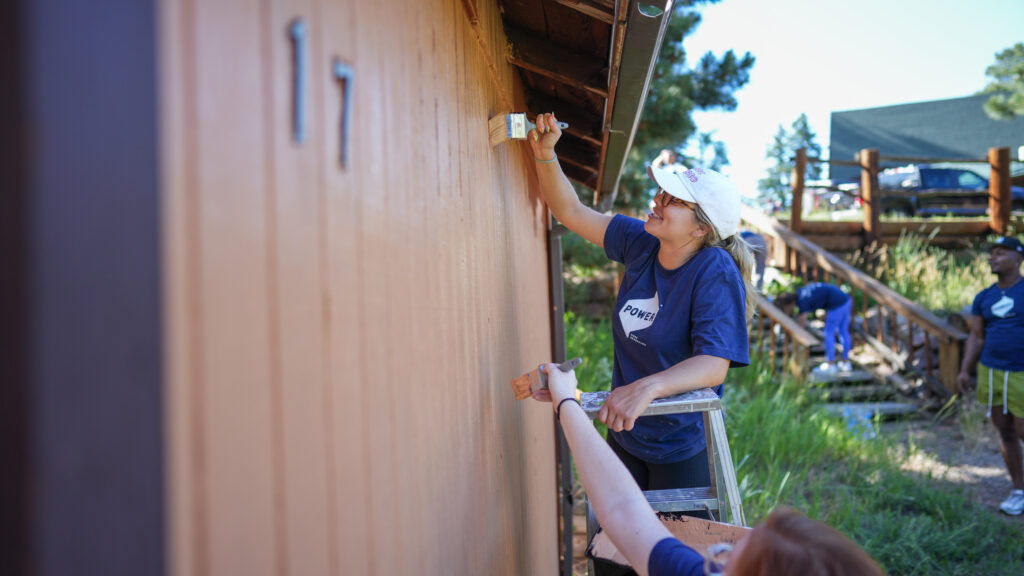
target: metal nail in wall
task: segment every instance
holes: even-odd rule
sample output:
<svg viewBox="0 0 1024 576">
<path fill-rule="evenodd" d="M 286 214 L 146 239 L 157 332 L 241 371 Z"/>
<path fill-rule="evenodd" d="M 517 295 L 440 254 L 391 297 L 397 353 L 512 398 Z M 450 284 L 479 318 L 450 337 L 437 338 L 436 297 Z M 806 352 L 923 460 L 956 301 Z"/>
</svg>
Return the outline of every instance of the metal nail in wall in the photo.
<svg viewBox="0 0 1024 576">
<path fill-rule="evenodd" d="M 351 66 L 341 61 L 336 59 L 333 65 L 333 70 L 335 78 L 342 92 L 341 106 L 340 135 L 340 164 L 343 169 L 347 166 L 348 148 L 348 143 L 350 128 L 351 104 L 354 85 L 354 71 Z"/>
<path fill-rule="evenodd" d="M 305 109 L 306 93 L 306 67 L 308 36 L 306 23 L 301 19 L 295 19 L 289 27 L 289 34 L 292 42 L 293 54 L 293 140 L 298 143 L 304 143 L 306 139 L 306 113 Z"/>
</svg>

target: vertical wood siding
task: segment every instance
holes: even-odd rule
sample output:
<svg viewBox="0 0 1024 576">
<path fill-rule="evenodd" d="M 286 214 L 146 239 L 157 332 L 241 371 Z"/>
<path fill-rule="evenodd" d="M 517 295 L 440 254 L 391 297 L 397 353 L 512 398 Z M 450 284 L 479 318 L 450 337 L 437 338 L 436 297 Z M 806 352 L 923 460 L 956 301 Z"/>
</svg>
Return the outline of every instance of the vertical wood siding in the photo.
<svg viewBox="0 0 1024 576">
<path fill-rule="evenodd" d="M 547 406 L 514 403 L 507 381 L 551 355 L 545 220 L 528 146 L 488 147 L 487 119 L 501 111 L 501 98 L 459 0 L 372 2 L 313 0 L 167 0 L 161 6 L 161 93 L 169 481 L 169 572 L 175 576 L 227 574 L 544 574 L 558 571 L 553 427 Z M 291 137 L 292 57 L 287 25 L 299 16 L 309 24 L 307 142 L 297 146 Z M 514 75 L 502 58 L 504 39 L 496 5 L 480 1 L 480 23 L 506 96 L 522 102 Z M 356 69 L 347 169 L 339 164 L 342 89 L 330 72 L 336 57 Z"/>
</svg>

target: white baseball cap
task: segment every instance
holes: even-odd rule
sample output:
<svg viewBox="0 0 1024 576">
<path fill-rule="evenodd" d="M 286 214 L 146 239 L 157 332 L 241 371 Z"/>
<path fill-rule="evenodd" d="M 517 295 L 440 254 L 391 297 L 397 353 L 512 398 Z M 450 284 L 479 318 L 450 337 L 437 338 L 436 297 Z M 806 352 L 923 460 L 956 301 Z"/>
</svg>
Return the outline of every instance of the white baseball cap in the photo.
<svg viewBox="0 0 1024 576">
<path fill-rule="evenodd" d="M 676 171 L 652 166 L 648 166 L 648 174 L 662 190 L 679 199 L 699 205 L 710 220 L 720 238 L 724 240 L 737 232 L 741 214 L 741 202 L 738 189 L 727 177 L 713 170 L 698 168 Z"/>
</svg>

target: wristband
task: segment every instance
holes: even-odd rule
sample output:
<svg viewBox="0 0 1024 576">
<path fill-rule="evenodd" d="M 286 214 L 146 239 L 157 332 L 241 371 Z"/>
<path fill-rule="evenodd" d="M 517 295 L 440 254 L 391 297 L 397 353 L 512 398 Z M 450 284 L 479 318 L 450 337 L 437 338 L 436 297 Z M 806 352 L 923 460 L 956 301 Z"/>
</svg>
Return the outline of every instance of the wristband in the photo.
<svg viewBox="0 0 1024 576">
<path fill-rule="evenodd" d="M 559 402 L 556 408 L 556 420 L 560 421 L 560 412 L 562 405 L 566 402 L 570 401 L 575 403 L 582 408 L 581 403 L 574 397 L 568 397 Z"/>
<path fill-rule="evenodd" d="M 557 161 L 557 154 L 555 154 L 552 159 L 548 160 L 543 160 L 536 157 L 535 158 L 536 163 L 547 164 L 553 163 Z"/>
</svg>

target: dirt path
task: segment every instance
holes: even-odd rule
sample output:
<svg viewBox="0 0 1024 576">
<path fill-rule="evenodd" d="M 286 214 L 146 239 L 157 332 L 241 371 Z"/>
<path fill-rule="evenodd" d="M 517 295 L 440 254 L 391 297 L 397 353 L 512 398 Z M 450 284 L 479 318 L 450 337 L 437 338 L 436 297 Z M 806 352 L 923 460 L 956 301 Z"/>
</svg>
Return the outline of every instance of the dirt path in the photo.
<svg viewBox="0 0 1024 576">
<path fill-rule="evenodd" d="M 913 455 L 903 461 L 902 468 L 907 471 L 946 480 L 965 487 L 970 498 L 989 509 L 997 511 L 1000 503 L 1008 494 L 1012 487 L 1001 456 L 995 433 L 990 424 L 985 421 L 983 410 L 975 405 L 965 407 L 963 415 L 943 421 L 911 420 L 888 422 L 881 425 L 884 431 L 897 435 L 905 448 L 912 445 L 916 448 Z M 1010 517 L 1002 516 L 1024 529 L 1024 516 Z"/>
</svg>

